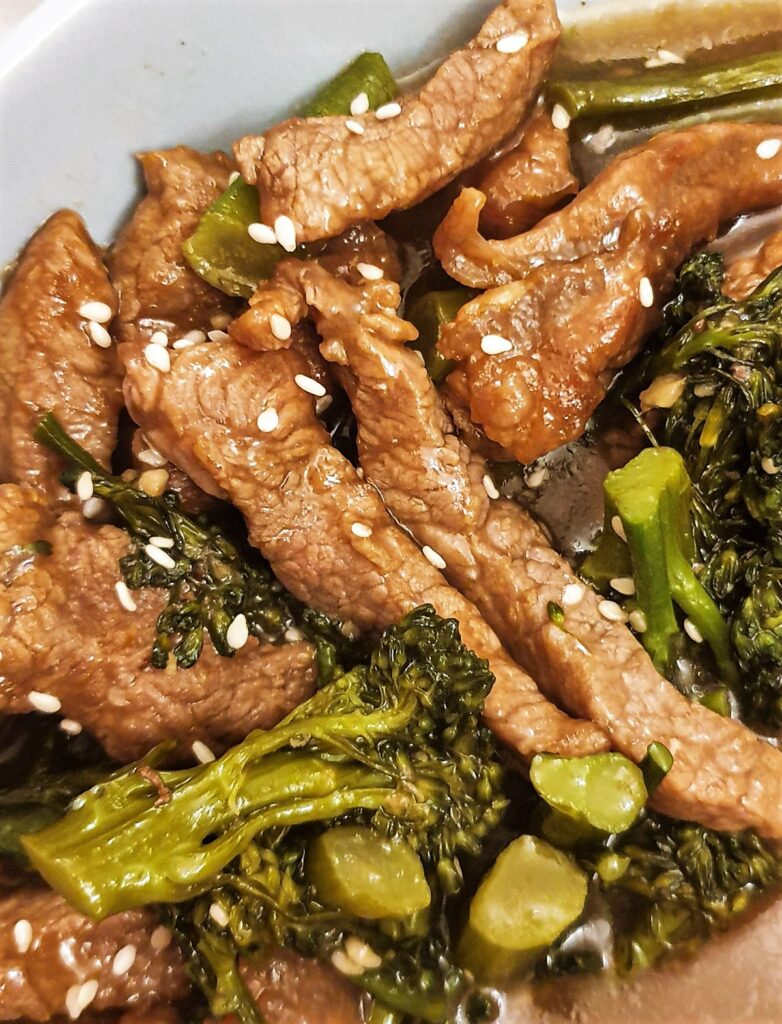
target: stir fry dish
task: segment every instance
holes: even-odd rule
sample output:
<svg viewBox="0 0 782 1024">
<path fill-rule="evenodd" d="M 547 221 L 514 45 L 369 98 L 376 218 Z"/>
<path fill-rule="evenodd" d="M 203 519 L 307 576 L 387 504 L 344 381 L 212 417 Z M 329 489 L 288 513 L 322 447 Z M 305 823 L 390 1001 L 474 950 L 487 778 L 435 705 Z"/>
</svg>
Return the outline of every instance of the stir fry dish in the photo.
<svg viewBox="0 0 782 1024">
<path fill-rule="evenodd" d="M 282 124 L 255 127 L 227 153 L 176 148 L 139 154 L 145 193 L 115 239 L 99 248 L 76 212 L 55 211 L 12 264 L 0 304 L 0 477 L 0 868 L 0 1020 L 138 1024 L 497 1024 L 782 1022 L 778 961 L 782 928 L 782 25 L 737 32 L 735 11 L 708 40 L 692 20 L 675 53 L 650 21 L 618 30 L 590 62 L 579 34 L 563 33 L 553 0 L 504 0 L 416 91 L 402 90 L 381 53 L 361 53 Z"/>
</svg>

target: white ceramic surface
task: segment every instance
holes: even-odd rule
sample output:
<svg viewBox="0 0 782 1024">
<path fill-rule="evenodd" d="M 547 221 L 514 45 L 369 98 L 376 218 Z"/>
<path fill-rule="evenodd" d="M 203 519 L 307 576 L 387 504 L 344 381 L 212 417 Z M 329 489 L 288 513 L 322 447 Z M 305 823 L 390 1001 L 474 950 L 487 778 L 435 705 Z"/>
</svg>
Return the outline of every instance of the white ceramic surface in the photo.
<svg viewBox="0 0 782 1024">
<path fill-rule="evenodd" d="M 81 212 L 98 242 L 108 242 L 137 195 L 138 177 L 132 154 L 136 150 L 185 143 L 198 147 L 226 146 L 245 131 L 259 129 L 281 116 L 361 50 L 380 49 L 400 76 L 445 53 L 473 30 L 497 0 L 117 0 L 47 0 L 0 43 L 0 266 L 10 260 L 34 229 L 54 209 L 67 205 Z M 559 0 L 563 14 L 584 7 L 582 0 Z"/>
</svg>

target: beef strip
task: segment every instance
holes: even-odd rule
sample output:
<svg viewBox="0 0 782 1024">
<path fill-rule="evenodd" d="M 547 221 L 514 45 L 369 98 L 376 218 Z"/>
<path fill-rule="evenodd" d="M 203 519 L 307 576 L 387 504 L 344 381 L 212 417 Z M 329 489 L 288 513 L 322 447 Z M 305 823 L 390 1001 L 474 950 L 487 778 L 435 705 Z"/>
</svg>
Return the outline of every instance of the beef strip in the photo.
<svg viewBox="0 0 782 1024">
<path fill-rule="evenodd" d="M 79 986 L 94 979 L 99 983 L 91 1006 L 97 1010 L 132 1007 L 144 1010 L 161 1001 L 175 1001 L 187 995 L 189 987 L 178 948 L 166 940 L 162 931 L 152 939 L 159 922 L 151 911 L 130 911 L 96 922 L 76 912 L 58 895 L 48 890 L 28 888 L 18 890 L 0 900 L 0 1019 L 44 1021 L 55 1015 L 65 1015 L 76 999 Z M 116 953 L 128 944 L 136 947 L 135 959 L 127 972 L 115 975 L 111 968 Z M 20 952 L 15 940 L 14 925 L 21 920 L 29 922 L 32 930 L 32 942 L 26 952 Z"/>
<path fill-rule="evenodd" d="M 579 435 L 602 398 L 613 373 L 636 354 L 645 335 L 654 327 L 678 265 L 694 244 L 714 235 L 720 222 L 745 210 L 767 206 L 782 200 L 782 155 L 764 161 L 755 148 L 772 135 L 772 128 L 762 125 L 714 124 L 662 135 L 617 160 L 564 210 L 548 217 L 535 229 L 507 242 L 481 242 L 493 262 L 484 266 L 488 275 L 460 274 L 463 280 L 509 280 L 514 274 L 522 279 L 490 290 L 463 307 L 454 322 L 442 328 L 440 350 L 459 365 L 448 381 L 453 399 L 463 405 L 488 436 L 521 461 L 528 462 Z M 497 354 L 487 354 L 483 348 L 486 336 L 500 336 L 510 347 Z M 459 220 L 453 209 L 445 223 Z M 456 264 L 446 261 L 452 273 Z"/>
<path fill-rule="evenodd" d="M 182 243 L 192 234 L 205 210 L 224 191 L 233 168 L 230 159 L 221 152 L 202 154 L 183 145 L 170 150 L 142 153 L 139 157 L 148 193 L 140 202 L 131 219 L 120 232 L 109 255 L 108 263 L 111 280 L 119 295 L 119 313 L 114 330 L 120 342 L 147 339 L 154 331 L 161 330 L 170 335 L 172 342 L 192 329 L 207 331 L 218 325 L 222 327 L 234 305 L 228 296 L 209 285 L 191 270 L 182 253 Z"/>
<path fill-rule="evenodd" d="M 766 240 L 758 252 L 737 260 L 727 267 L 723 290 L 732 300 L 743 300 L 771 273 L 782 265 L 782 231 L 777 231 Z"/>
<path fill-rule="evenodd" d="M 322 339 L 323 354 L 336 358 L 359 425 L 359 455 L 368 479 L 379 488 L 390 511 L 418 540 L 439 552 L 445 561 L 444 576 L 474 603 L 514 657 L 538 680 L 546 695 L 605 729 L 615 747 L 639 762 L 652 741 L 663 741 L 674 754 L 674 766 L 654 800 L 667 813 L 720 829 L 756 828 L 760 833 L 782 839 L 782 755 L 736 721 L 724 718 L 685 698 L 657 672 L 647 654 L 624 625 L 609 621 L 599 614 L 600 596 L 578 582 L 566 561 L 553 551 L 535 522 L 514 502 L 487 496 L 485 461 L 459 441 L 417 354 L 403 345 L 412 333 L 396 315 L 399 291 L 392 282 L 364 283 L 358 288 L 335 278 L 315 264 L 287 263 L 278 270 L 290 284 L 297 279 Z M 565 629 L 550 620 L 550 602 L 565 606 Z M 579 597 L 574 605 L 563 598 L 567 587 Z M 274 280 L 264 288 L 270 297 L 276 285 Z"/>
<path fill-rule="evenodd" d="M 481 214 L 481 229 L 491 237 L 505 239 L 530 229 L 545 215 L 556 209 L 578 192 L 578 181 L 572 170 L 567 132 L 555 127 L 548 112 L 541 107 L 535 111 L 526 125 L 520 143 L 493 162 L 479 179 L 477 187 L 487 198 Z"/>
<path fill-rule="evenodd" d="M 119 761 L 137 758 L 159 742 L 172 738 L 179 740 L 179 757 L 192 759 L 191 744 L 198 739 L 217 752 L 243 738 L 254 727 L 270 727 L 313 691 L 314 681 L 313 648 L 305 642 L 275 647 L 252 640 L 231 659 L 220 657 L 207 643 L 199 661 L 191 669 L 158 670 L 148 663 L 157 618 L 165 603 L 165 591 L 146 588 L 132 593 L 138 610 L 129 613 L 119 602 L 114 585 L 120 578 L 119 559 L 130 550 L 128 535 L 115 527 L 90 525 L 76 512 L 66 512 L 54 523 L 49 519 L 42 496 L 30 489 L 4 484 L 0 489 L 0 709 L 4 713 L 31 711 L 30 692 L 52 694 L 60 701 L 63 714 L 87 727 Z M 22 546 L 39 540 L 51 544 L 51 553 L 33 553 Z"/>
<path fill-rule="evenodd" d="M 60 462 L 33 440 L 33 433 L 44 412 L 52 409 L 71 435 L 102 463 L 107 464 L 114 447 L 117 421 L 122 402 L 120 369 L 115 348 L 98 347 L 90 337 L 89 324 L 79 309 L 87 302 L 104 303 L 114 315 L 116 298 L 97 248 L 89 237 L 79 216 L 65 209 L 53 215 L 28 242 L 0 305 L 0 356 L 4 364 L 0 384 L 0 412 L 4 425 L 0 447 L 0 481 L 34 484 L 56 501 L 67 501 L 71 495 L 59 482 Z"/>
<path fill-rule="evenodd" d="M 782 152 L 766 160 L 757 154 L 759 144 L 779 137 L 779 125 L 718 122 L 660 134 L 614 159 L 566 208 L 545 218 L 535 229 L 506 240 L 486 241 L 478 232 L 479 219 L 485 197 L 475 189 L 462 190 L 434 236 L 435 251 L 449 275 L 473 287 L 488 288 L 518 280 L 544 262 L 570 262 L 593 253 L 617 251 L 621 234 L 628 219 L 637 219 L 644 229 L 653 273 L 668 276 L 694 244 L 713 238 L 720 223 L 746 212 L 770 207 L 782 202 Z"/>
<path fill-rule="evenodd" d="M 356 221 L 378 219 L 395 210 L 412 207 L 490 153 L 516 126 L 540 86 L 560 33 L 554 0 L 505 0 L 488 18 L 479 33 L 466 47 L 453 53 L 418 94 L 400 99 L 401 114 L 381 121 L 371 112 L 355 119 L 363 129 L 362 135 L 351 133 L 346 117 L 294 118 L 259 136 L 245 136 L 234 148 L 244 180 L 259 185 L 263 221 L 272 224 L 280 214 L 292 218 L 299 242 L 334 236 Z M 526 44 L 512 54 L 499 51 L 496 44 L 506 36 L 526 40 Z"/>
</svg>

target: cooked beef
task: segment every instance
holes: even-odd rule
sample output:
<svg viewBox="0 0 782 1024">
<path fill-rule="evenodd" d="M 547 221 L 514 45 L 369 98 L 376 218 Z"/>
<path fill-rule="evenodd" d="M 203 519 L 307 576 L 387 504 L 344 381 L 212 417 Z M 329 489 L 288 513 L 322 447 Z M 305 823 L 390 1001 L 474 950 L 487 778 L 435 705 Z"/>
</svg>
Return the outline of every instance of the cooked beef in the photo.
<svg viewBox="0 0 782 1024">
<path fill-rule="evenodd" d="M 194 667 L 172 671 L 154 669 L 148 662 L 156 621 L 165 601 L 164 591 L 145 589 L 132 593 L 138 610 L 129 613 L 120 603 L 114 585 L 120 578 L 119 559 L 129 551 L 128 534 L 113 527 L 88 525 L 79 513 L 66 512 L 53 525 L 45 513 L 43 497 L 29 489 L 4 484 L 0 489 L 0 587 L 0 710 L 5 713 L 31 711 L 30 692 L 52 694 L 61 702 L 63 714 L 87 727 L 117 759 L 125 761 L 141 755 L 163 739 L 178 739 L 180 757 L 192 759 L 191 744 L 199 739 L 217 752 L 244 737 L 252 728 L 271 726 L 312 692 L 314 683 L 313 648 L 305 642 L 276 647 L 252 641 L 232 658 L 221 658 L 208 644 Z M 36 552 L 24 547 L 35 541 L 51 544 L 51 553 Z"/>
<path fill-rule="evenodd" d="M 49 890 L 24 888 L 0 899 L 0 1019 L 44 1021 L 55 1015 L 75 1017 L 80 985 L 98 980 L 98 987 L 90 1006 L 98 1011 L 131 1006 L 142 1010 L 160 1001 L 175 1001 L 185 996 L 189 988 L 178 949 L 173 943 L 166 944 L 160 933 L 152 939 L 159 922 L 151 911 L 131 911 L 96 922 L 76 912 L 59 896 Z M 135 947 L 135 957 L 127 972 L 116 974 L 112 970 L 112 963 L 119 950 L 127 946 Z M 33 934 L 29 948 L 20 953 L 13 927 L 19 921 L 29 922 Z"/>
<path fill-rule="evenodd" d="M 197 516 L 203 513 L 215 514 L 221 506 L 218 500 L 198 487 L 184 472 L 164 458 L 156 449 L 150 447 L 142 431 L 137 429 L 134 433 L 131 442 L 131 451 L 134 469 L 140 474 L 156 468 L 164 468 L 167 474 L 166 489 L 176 493 L 188 514 Z"/>
<path fill-rule="evenodd" d="M 182 443 L 191 445 L 246 517 L 252 542 L 266 555 L 279 578 L 302 600 L 366 629 L 382 628 L 420 604 L 430 602 L 441 615 L 458 618 L 464 643 L 489 661 L 497 680 L 486 706 L 486 718 L 502 739 L 527 756 L 536 750 L 586 751 L 606 748 L 605 735 L 590 723 L 574 722 L 542 698 L 533 680 L 511 660 L 473 605 L 446 584 L 439 572 L 389 517 L 374 488 L 362 481 L 348 462 L 328 442 L 328 437 L 314 415 L 312 398 L 297 387 L 294 379 L 306 366 L 294 350 L 256 353 L 226 346 L 218 361 L 212 354 L 208 382 L 195 365 L 183 366 L 181 358 L 172 374 L 179 382 L 178 390 L 168 389 L 169 413 Z M 278 344 L 266 325 L 255 319 L 256 347 Z M 272 430 L 261 434 L 256 423 L 259 412 L 271 417 Z M 295 271 L 299 265 L 291 260 L 279 272 Z M 338 340 L 331 355 L 340 358 Z M 198 352 L 184 354 L 190 360 L 198 359 Z"/>
<path fill-rule="evenodd" d="M 600 616 L 598 595 L 578 582 L 565 560 L 552 550 L 538 527 L 520 507 L 509 500 L 490 500 L 485 485 L 487 463 L 459 441 L 438 400 L 437 392 L 416 354 L 402 344 L 411 337 L 410 327 L 397 317 L 398 288 L 390 282 L 367 283 L 358 288 L 338 280 L 314 264 L 287 263 L 280 268 L 290 287 L 295 273 L 321 336 L 323 353 L 336 358 L 359 425 L 359 455 L 368 480 L 378 487 L 390 511 L 418 540 L 439 552 L 445 561 L 444 576 L 475 604 L 513 656 L 535 676 L 547 696 L 606 730 L 616 748 L 640 762 L 652 740 L 662 741 L 674 752 L 674 767 L 655 799 L 665 812 L 721 829 L 754 827 L 764 834 L 782 838 L 782 756 L 739 723 L 721 717 L 684 698 L 659 673 L 627 628 Z M 550 621 L 550 602 L 565 606 L 565 628 Z M 579 598 L 574 604 L 565 600 L 566 587 Z"/>
<path fill-rule="evenodd" d="M 555 127 L 548 112 L 543 108 L 538 108 L 528 122 L 518 145 L 494 161 L 478 181 L 477 187 L 487 198 L 481 214 L 481 229 L 494 238 L 508 238 L 531 228 L 545 215 L 556 209 L 577 192 L 579 185 L 571 167 L 569 145 L 567 132 Z"/>
<path fill-rule="evenodd" d="M 480 266 L 462 253 L 445 263 L 461 279 L 485 284 L 520 277 L 518 281 L 490 290 L 462 308 L 455 321 L 442 329 L 441 352 L 460 364 L 448 380 L 453 399 L 464 406 L 489 437 L 525 463 L 580 435 L 603 395 L 612 373 L 635 355 L 645 335 L 654 327 L 677 266 L 694 244 L 712 236 L 725 218 L 782 200 L 782 155 L 764 161 L 755 148 L 773 132 L 764 125 L 712 124 L 663 135 L 616 160 L 563 211 L 550 215 L 535 229 L 506 242 L 487 242 L 474 233 L 482 196 L 464 191 L 438 233 L 441 246 L 463 214 L 472 221 L 473 236 L 467 251 L 476 255 L 471 243 L 478 238 L 484 263 Z M 483 347 L 486 336 L 498 336 L 510 345 L 506 351 L 487 355 Z"/>
<path fill-rule="evenodd" d="M 438 257 L 449 274 L 469 286 L 488 288 L 520 279 L 543 262 L 570 262 L 591 254 L 620 251 L 629 220 L 637 224 L 630 236 L 642 235 L 647 242 L 650 277 L 667 281 L 685 254 L 698 242 L 713 238 L 720 223 L 749 211 L 767 208 L 782 202 L 782 152 L 766 160 L 756 153 L 760 143 L 779 137 L 779 125 L 727 123 L 717 122 L 661 134 L 616 158 L 565 209 L 551 215 L 534 229 L 508 240 L 486 241 L 477 230 L 485 197 L 475 189 L 463 189 L 436 233 L 434 243 Z"/>
<path fill-rule="evenodd" d="M 510 1020 L 534 1024 L 664 1024 L 778 1024 L 782 1019 L 782 988 L 778 982 L 780 960 L 782 956 L 782 899 L 778 898 L 749 914 L 726 933 L 716 936 L 693 956 L 681 956 L 658 967 L 643 970 L 626 980 L 604 976 L 554 979 L 544 984 L 524 987 L 507 995 L 506 1006 Z"/>
<path fill-rule="evenodd" d="M 178 1010 L 172 1005 L 156 1005 L 145 1009 L 131 1009 L 121 1015 L 118 1024 L 180 1024 L 182 1017 Z"/>
<path fill-rule="evenodd" d="M 234 148 L 244 180 L 259 185 L 263 221 L 271 225 L 280 214 L 292 218 L 299 242 L 334 236 L 357 221 L 378 219 L 395 210 L 412 207 L 490 153 L 517 125 L 540 85 L 560 34 L 554 0 L 505 0 L 488 18 L 479 33 L 466 47 L 453 53 L 418 94 L 400 99 L 401 114 L 381 121 L 371 112 L 355 119 L 363 129 L 362 135 L 352 133 L 344 117 L 292 119 L 260 136 L 245 136 Z M 501 52 L 496 45 L 505 37 L 526 38 L 526 44 L 513 53 Z"/>
<path fill-rule="evenodd" d="M 116 310 L 116 298 L 97 248 L 89 237 L 79 216 L 65 209 L 53 215 L 32 238 L 25 249 L 0 304 L 0 356 L 4 365 L 0 381 L 0 416 L 4 424 L 0 449 L 0 481 L 35 484 L 54 501 L 66 501 L 70 494 L 59 482 L 59 461 L 34 441 L 32 434 L 44 412 L 52 409 L 67 429 L 98 460 L 107 465 L 115 444 L 117 418 L 122 404 L 120 367 L 115 349 L 97 346 L 89 334 L 89 322 L 79 311 L 88 302 L 104 303 L 113 315 Z"/>
<path fill-rule="evenodd" d="M 224 153 L 202 154 L 183 145 L 170 150 L 144 153 L 139 156 L 148 193 L 118 236 L 108 258 L 111 280 L 119 295 L 119 313 L 114 329 L 120 342 L 146 339 L 158 329 L 170 335 L 172 342 L 191 330 L 211 330 L 214 316 L 220 324 L 232 306 L 228 297 L 205 282 L 190 269 L 182 253 L 182 243 L 195 229 L 202 214 L 227 186 L 233 165 Z"/>
<path fill-rule="evenodd" d="M 757 253 L 737 260 L 727 267 L 723 291 L 734 300 L 744 299 L 771 273 L 782 265 L 782 231 L 778 231 L 768 238 Z"/>
</svg>

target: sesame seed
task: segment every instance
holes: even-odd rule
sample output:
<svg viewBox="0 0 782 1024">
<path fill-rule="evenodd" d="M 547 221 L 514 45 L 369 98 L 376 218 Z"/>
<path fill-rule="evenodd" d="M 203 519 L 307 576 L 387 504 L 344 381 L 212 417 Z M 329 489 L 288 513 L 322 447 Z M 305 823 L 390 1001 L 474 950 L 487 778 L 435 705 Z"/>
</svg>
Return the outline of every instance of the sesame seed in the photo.
<svg viewBox="0 0 782 1024">
<path fill-rule="evenodd" d="M 100 324 L 104 324 L 108 322 L 112 319 L 112 311 L 110 306 L 104 302 L 91 300 L 84 303 L 79 307 L 78 312 L 80 316 L 87 320 L 93 321 Z"/>
<path fill-rule="evenodd" d="M 365 942 L 360 939 L 356 936 L 349 936 L 345 941 L 345 950 L 350 959 L 365 969 L 370 970 L 374 970 L 380 967 L 382 963 L 382 958 Z"/>
<path fill-rule="evenodd" d="M 624 596 L 631 596 L 635 594 L 636 590 L 634 580 L 630 577 L 618 577 L 610 580 L 610 584 L 613 589 Z"/>
<path fill-rule="evenodd" d="M 193 340 L 186 337 L 181 337 L 173 343 L 172 348 L 177 351 L 185 350 L 195 346 L 197 344 Z"/>
<path fill-rule="evenodd" d="M 166 465 L 168 460 L 160 452 L 153 448 L 149 447 L 140 451 L 137 456 L 138 461 L 144 464 L 157 468 L 161 468 Z"/>
<path fill-rule="evenodd" d="M 700 398 L 711 397 L 717 392 L 717 386 L 713 384 L 697 384 L 693 389 L 694 396 Z"/>
<path fill-rule="evenodd" d="M 766 457 L 761 460 L 761 466 L 764 472 L 770 475 L 775 475 L 780 472 L 780 468 L 771 457 Z"/>
<path fill-rule="evenodd" d="M 239 613 L 231 622 L 226 632 L 226 642 L 232 649 L 237 650 L 242 648 L 247 642 L 249 638 L 249 632 L 246 617 L 243 613 Z"/>
<path fill-rule="evenodd" d="M 294 252 L 297 244 L 295 226 L 291 218 L 285 215 L 280 215 L 275 220 L 274 225 L 274 229 L 277 241 L 287 252 Z"/>
<path fill-rule="evenodd" d="M 168 346 L 169 342 L 169 338 L 166 332 L 161 330 L 157 330 L 150 336 L 150 343 L 153 344 L 158 345 L 164 348 Z"/>
<path fill-rule="evenodd" d="M 226 911 L 217 903 L 212 903 L 209 909 L 209 915 L 213 921 L 221 927 L 227 927 L 229 923 L 229 917 Z"/>
<path fill-rule="evenodd" d="M 80 984 L 75 984 L 68 989 L 66 994 L 65 1001 L 66 1009 L 71 1019 L 75 1021 L 96 997 L 98 989 L 98 982 L 95 978 Z"/>
<path fill-rule="evenodd" d="M 567 130 L 570 124 L 571 119 L 566 109 L 560 104 L 554 104 L 551 114 L 551 120 L 554 127 L 560 130 Z"/>
<path fill-rule="evenodd" d="M 169 372 L 171 367 L 170 358 L 167 349 L 155 344 L 149 343 L 144 349 L 144 356 L 149 365 L 161 372 Z"/>
<path fill-rule="evenodd" d="M 59 724 L 59 728 L 67 735 L 73 736 L 80 735 L 83 730 L 83 726 L 76 720 L 65 718 Z"/>
<path fill-rule="evenodd" d="M 486 493 L 489 498 L 494 500 L 500 498 L 500 493 L 490 475 L 488 473 L 483 476 L 482 481 L 483 486 Z"/>
<path fill-rule="evenodd" d="M 345 123 L 345 127 L 352 133 L 358 135 L 363 135 L 365 131 L 364 126 L 359 122 L 349 118 Z"/>
<path fill-rule="evenodd" d="M 137 605 L 126 583 L 122 580 L 115 582 L 115 591 L 118 599 L 122 607 L 129 612 L 135 612 L 137 609 Z"/>
<path fill-rule="evenodd" d="M 93 480 L 90 472 L 85 471 L 78 477 L 76 485 L 76 494 L 81 501 L 85 501 L 92 497 L 94 492 Z"/>
<path fill-rule="evenodd" d="M 367 280 L 372 281 L 376 281 L 381 280 L 384 276 L 384 272 L 382 268 L 375 265 L 362 262 L 356 263 L 356 268 L 361 276 Z"/>
<path fill-rule="evenodd" d="M 189 340 L 197 344 L 205 342 L 207 338 L 207 334 L 201 329 L 192 329 L 184 335 L 184 339 Z"/>
<path fill-rule="evenodd" d="M 354 116 L 360 116 L 367 113 L 369 109 L 369 98 L 366 92 L 361 92 L 353 99 L 350 105 L 350 113 Z"/>
<path fill-rule="evenodd" d="M 509 340 L 499 335 L 490 334 L 483 337 L 480 346 L 482 351 L 488 355 L 494 355 L 503 353 L 511 350 L 513 346 Z"/>
<path fill-rule="evenodd" d="M 100 348 L 107 349 L 111 347 L 112 341 L 111 336 L 107 329 L 101 324 L 92 320 L 88 322 L 88 332 L 93 342 Z"/>
<path fill-rule="evenodd" d="M 260 431 L 264 433 L 269 433 L 274 431 L 277 427 L 279 423 L 279 417 L 276 409 L 272 407 L 262 411 L 257 418 L 257 426 Z"/>
<path fill-rule="evenodd" d="M 402 107 L 399 103 L 394 101 L 380 106 L 375 113 L 375 117 L 380 121 L 392 119 L 400 115 L 402 111 Z"/>
<path fill-rule="evenodd" d="M 340 630 L 343 635 L 351 639 L 357 638 L 360 634 L 360 632 L 355 624 L 349 620 L 344 620 L 340 627 Z"/>
<path fill-rule="evenodd" d="M 662 48 L 658 48 L 653 56 L 647 59 L 644 64 L 645 68 L 650 69 L 673 64 L 686 64 L 686 58 L 672 51 Z"/>
<path fill-rule="evenodd" d="M 169 570 L 175 568 L 176 562 L 169 554 L 153 544 L 150 543 L 144 546 L 144 551 L 150 559 L 162 567 Z"/>
<path fill-rule="evenodd" d="M 138 480 L 138 486 L 143 492 L 152 497 L 158 497 L 164 493 L 169 481 L 169 475 L 167 471 L 163 469 L 151 469 L 141 473 Z"/>
<path fill-rule="evenodd" d="M 134 944 L 129 944 L 122 947 L 115 956 L 112 963 L 112 973 L 116 976 L 120 976 L 126 974 L 132 966 L 136 958 L 137 949 Z"/>
<path fill-rule="evenodd" d="M 579 604 L 582 600 L 586 591 L 584 586 L 578 583 L 570 583 L 565 586 L 562 593 L 561 602 L 564 607 L 573 607 Z"/>
<path fill-rule="evenodd" d="M 61 702 L 57 697 L 51 694 L 37 691 L 31 691 L 28 695 L 28 700 L 32 707 L 36 710 L 46 714 L 55 714 L 61 710 Z"/>
<path fill-rule="evenodd" d="M 777 155 L 782 147 L 782 139 L 765 139 L 756 147 L 756 152 L 759 158 L 766 160 L 771 159 Z"/>
<path fill-rule="evenodd" d="M 232 319 L 231 315 L 228 313 L 217 313 L 210 317 L 210 325 L 216 329 L 225 329 L 230 323 Z"/>
<path fill-rule="evenodd" d="M 214 753 L 205 743 L 200 740 L 195 740 L 192 745 L 192 751 L 199 763 L 204 764 L 213 762 L 216 758 Z"/>
<path fill-rule="evenodd" d="M 316 414 L 320 416 L 333 404 L 333 396 L 329 395 L 325 395 L 317 400 L 315 407 Z"/>
<path fill-rule="evenodd" d="M 617 514 L 611 518 L 611 526 L 615 534 L 626 543 L 627 539 L 626 533 L 621 519 Z"/>
<path fill-rule="evenodd" d="M 537 489 L 544 483 L 548 476 L 548 470 L 545 466 L 534 471 L 528 475 L 525 482 L 530 489 Z"/>
<path fill-rule="evenodd" d="M 356 976 L 364 973 L 364 968 L 353 960 L 344 950 L 338 949 L 333 952 L 331 956 L 331 961 L 334 967 L 341 973 L 350 976 Z"/>
<path fill-rule="evenodd" d="M 271 226 L 256 222 L 248 225 L 247 232 L 251 239 L 261 244 L 273 245 L 277 243 L 277 237 L 275 231 Z"/>
<path fill-rule="evenodd" d="M 602 154 L 608 151 L 614 144 L 616 140 L 616 133 L 614 127 L 609 124 L 605 124 L 590 136 L 586 143 L 587 147 L 596 153 Z"/>
<path fill-rule="evenodd" d="M 239 171 L 234 170 L 230 175 L 228 181 L 229 185 L 233 184 L 240 176 Z"/>
<path fill-rule="evenodd" d="M 639 284 L 638 294 L 641 305 L 645 308 L 651 308 L 654 303 L 654 292 L 652 284 L 648 277 L 643 277 Z"/>
<path fill-rule="evenodd" d="M 19 953 L 24 954 L 29 950 L 32 943 L 33 933 L 31 923 L 26 919 L 20 919 L 14 924 L 13 931 L 14 942 Z"/>
<path fill-rule="evenodd" d="M 293 643 L 301 642 L 304 638 L 304 633 L 296 627 L 289 627 L 283 635 L 286 642 Z"/>
<path fill-rule="evenodd" d="M 645 614 L 640 609 L 636 609 L 629 614 L 629 623 L 636 632 L 643 633 L 647 630 L 647 622 Z"/>
<path fill-rule="evenodd" d="M 366 524 L 357 522 L 352 524 L 351 530 L 354 535 L 361 538 L 367 538 L 371 536 L 373 532 L 372 527 Z"/>
<path fill-rule="evenodd" d="M 86 500 L 82 506 L 82 514 L 88 519 L 93 519 L 102 514 L 105 508 L 105 502 L 100 498 L 93 496 Z"/>
<path fill-rule="evenodd" d="M 514 54 L 526 47 L 529 41 L 529 34 L 525 31 L 521 31 L 501 37 L 496 44 L 497 51 L 504 54 Z"/>
<path fill-rule="evenodd" d="M 614 622 L 627 622 L 628 616 L 620 606 L 615 602 L 608 600 L 599 601 L 598 610 L 601 616 L 607 620 Z"/>
<path fill-rule="evenodd" d="M 165 549 L 172 549 L 175 545 L 174 540 L 168 537 L 160 536 L 152 536 L 148 542 L 158 548 Z"/>
<path fill-rule="evenodd" d="M 446 561 L 440 554 L 428 545 L 423 545 L 422 552 L 429 562 L 436 568 L 442 570 L 446 568 Z"/>
<path fill-rule="evenodd" d="M 702 644 L 704 640 L 703 635 L 696 625 L 688 617 L 684 621 L 684 632 L 697 644 Z"/>
<path fill-rule="evenodd" d="M 159 952 L 166 948 L 171 944 L 173 937 L 172 932 L 166 926 L 160 925 L 151 933 L 150 942 L 152 949 Z"/>
<path fill-rule="evenodd" d="M 230 340 L 230 334 L 222 329 L 214 329 L 207 332 L 207 338 L 212 342 L 225 342 Z"/>
<path fill-rule="evenodd" d="M 277 340 L 284 341 L 288 340 L 291 336 L 292 332 L 292 326 L 289 320 L 285 317 L 277 313 L 272 313 L 269 321 L 272 334 Z"/>
<path fill-rule="evenodd" d="M 326 396 L 326 389 L 320 382 L 304 374 L 296 374 L 294 379 L 296 384 L 300 389 L 309 394 L 316 397 L 322 397 Z"/>
</svg>

